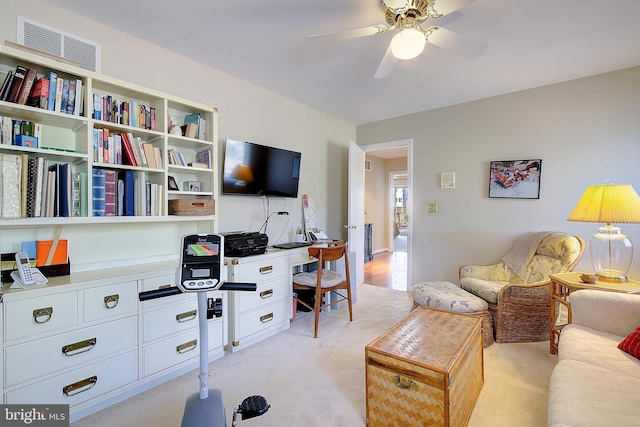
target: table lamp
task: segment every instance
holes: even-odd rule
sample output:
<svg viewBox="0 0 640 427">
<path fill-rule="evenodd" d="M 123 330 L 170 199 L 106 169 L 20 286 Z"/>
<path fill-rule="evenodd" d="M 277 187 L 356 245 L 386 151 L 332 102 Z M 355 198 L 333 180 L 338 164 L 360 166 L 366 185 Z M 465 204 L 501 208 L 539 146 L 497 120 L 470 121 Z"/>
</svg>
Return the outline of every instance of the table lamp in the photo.
<svg viewBox="0 0 640 427">
<path fill-rule="evenodd" d="M 621 229 L 610 224 L 615 223 L 640 223 L 640 197 L 630 184 L 614 184 L 608 179 L 604 185 L 589 186 L 583 194 L 569 217 L 567 221 L 606 223 L 606 226 L 600 227 L 597 233 L 592 236 L 589 242 L 589 255 L 598 280 L 609 282 L 626 282 L 628 273 L 633 259 L 633 247 L 630 239 L 621 233 Z"/>
</svg>

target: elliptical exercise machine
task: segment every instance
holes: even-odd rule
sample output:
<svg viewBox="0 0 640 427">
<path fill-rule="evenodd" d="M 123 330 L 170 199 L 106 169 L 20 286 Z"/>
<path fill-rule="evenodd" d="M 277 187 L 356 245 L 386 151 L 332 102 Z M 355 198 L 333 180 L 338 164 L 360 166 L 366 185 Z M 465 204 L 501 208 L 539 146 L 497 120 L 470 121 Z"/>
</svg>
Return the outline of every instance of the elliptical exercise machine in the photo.
<svg viewBox="0 0 640 427">
<path fill-rule="evenodd" d="M 216 290 L 241 291 L 256 291 L 256 283 L 233 283 L 220 280 L 221 265 L 223 264 L 224 242 L 222 236 L 214 234 L 193 234 L 183 236 L 181 241 L 180 264 L 176 271 L 176 286 L 157 290 L 143 292 L 139 294 L 140 301 L 168 296 L 186 292 L 197 292 L 198 300 L 199 335 L 200 347 L 199 392 L 193 394 L 187 398 L 181 425 L 183 427 L 227 427 L 226 417 L 221 390 L 208 388 L 208 313 L 219 318 L 222 314 L 222 302 L 213 300 L 209 302 L 206 292 Z M 264 397 L 254 395 L 245 399 L 233 413 L 232 427 L 236 425 L 236 417 L 239 412 L 244 420 L 264 414 L 270 407 Z"/>
</svg>

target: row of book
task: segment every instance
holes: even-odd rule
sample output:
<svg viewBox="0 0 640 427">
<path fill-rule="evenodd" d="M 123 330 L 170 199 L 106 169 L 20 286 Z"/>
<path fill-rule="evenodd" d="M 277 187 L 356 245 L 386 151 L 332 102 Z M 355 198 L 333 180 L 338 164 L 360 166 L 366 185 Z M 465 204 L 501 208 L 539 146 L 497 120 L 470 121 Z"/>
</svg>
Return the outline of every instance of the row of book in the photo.
<svg viewBox="0 0 640 427">
<path fill-rule="evenodd" d="M 211 169 L 212 165 L 212 151 L 208 149 L 199 150 L 195 153 L 195 157 L 194 161 L 188 162 L 183 153 L 174 149 L 168 149 L 167 154 L 168 160 L 170 164 L 181 166 L 187 166 Z"/>
<path fill-rule="evenodd" d="M 96 217 L 105 216 L 156 216 L 163 215 L 164 195 L 164 189 L 163 185 L 151 182 L 147 177 L 145 172 L 122 171 L 100 168 L 94 168 L 92 174 L 92 216 Z"/>
<path fill-rule="evenodd" d="M 180 125 L 172 121 L 171 117 L 168 118 L 168 131 L 173 134 L 174 132 L 174 128 L 178 130 L 182 136 L 196 139 L 205 140 L 207 139 L 206 124 L 206 120 L 202 117 L 200 113 L 189 113 L 184 118 L 183 125 Z"/>
<path fill-rule="evenodd" d="M 24 146 L 39 148 L 39 141 L 41 140 L 42 132 L 42 124 L 26 120 L 15 119 L 7 116 L 0 116 L 0 144 Z"/>
<path fill-rule="evenodd" d="M 9 70 L 0 90 L 0 100 L 73 115 L 81 115 L 84 86 L 81 79 L 66 79 L 58 76 L 56 72 L 51 71 L 38 78 L 37 71 L 33 68 L 29 68 L 19 64 L 15 70 Z"/>
<path fill-rule="evenodd" d="M 160 148 L 155 146 L 151 143 L 145 142 L 139 137 L 134 137 L 131 132 L 113 133 L 105 128 L 103 129 L 93 129 L 93 155 L 94 163 L 126 165 L 153 168 L 163 168 L 162 154 Z"/>
<path fill-rule="evenodd" d="M 42 157 L 30 157 L 26 154 L 0 154 L 0 164 L 2 173 L 0 177 L 0 186 L 2 190 L 0 200 L 0 216 L 4 218 L 57 217 L 86 216 L 86 206 L 82 199 L 83 190 L 86 185 L 86 173 L 79 172 L 73 173 L 70 163 L 60 163 L 46 160 Z"/>
<path fill-rule="evenodd" d="M 144 129 L 156 130 L 156 124 L 155 107 L 149 106 L 144 104 L 140 104 L 136 101 L 129 102 L 113 98 L 111 95 L 101 96 L 97 93 L 93 93 L 93 119 Z"/>
</svg>

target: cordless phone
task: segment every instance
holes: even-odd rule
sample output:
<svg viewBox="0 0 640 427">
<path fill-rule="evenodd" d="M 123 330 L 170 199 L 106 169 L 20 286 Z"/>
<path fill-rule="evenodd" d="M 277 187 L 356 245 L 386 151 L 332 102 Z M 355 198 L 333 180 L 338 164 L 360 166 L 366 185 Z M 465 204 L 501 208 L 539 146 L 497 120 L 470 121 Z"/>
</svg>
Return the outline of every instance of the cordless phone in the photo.
<svg viewBox="0 0 640 427">
<path fill-rule="evenodd" d="M 15 271 L 11 273 L 11 276 L 18 284 L 23 286 L 37 284 L 43 284 L 47 282 L 47 278 L 36 268 L 32 268 L 27 254 L 24 252 L 18 252 L 15 256 L 17 268 L 18 268 L 18 275 Z"/>
</svg>

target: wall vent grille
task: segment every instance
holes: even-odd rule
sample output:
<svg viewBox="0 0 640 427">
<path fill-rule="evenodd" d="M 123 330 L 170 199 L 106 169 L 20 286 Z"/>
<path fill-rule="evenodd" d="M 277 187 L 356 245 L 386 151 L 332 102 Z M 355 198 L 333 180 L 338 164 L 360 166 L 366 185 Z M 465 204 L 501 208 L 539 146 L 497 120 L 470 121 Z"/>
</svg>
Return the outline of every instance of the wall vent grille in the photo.
<svg viewBox="0 0 640 427">
<path fill-rule="evenodd" d="M 100 72 L 101 66 L 101 45 L 97 43 L 67 33 L 26 18 L 19 16 L 17 18 L 17 43 L 55 55 L 78 62 L 80 67 L 91 71 Z"/>
<path fill-rule="evenodd" d="M 365 160 L 365 164 L 364 167 L 365 171 L 370 171 L 371 169 L 371 161 L 369 160 Z"/>
</svg>

